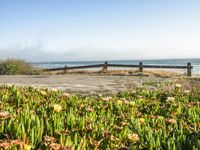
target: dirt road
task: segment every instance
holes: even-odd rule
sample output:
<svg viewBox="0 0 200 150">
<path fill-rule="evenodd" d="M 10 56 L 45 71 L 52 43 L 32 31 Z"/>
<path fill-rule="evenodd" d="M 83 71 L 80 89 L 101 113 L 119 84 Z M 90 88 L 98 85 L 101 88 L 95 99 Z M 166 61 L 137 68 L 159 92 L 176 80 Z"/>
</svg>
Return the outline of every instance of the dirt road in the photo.
<svg viewBox="0 0 200 150">
<path fill-rule="evenodd" d="M 155 88 L 154 84 L 164 82 L 168 82 L 172 81 L 172 78 L 147 77 L 137 76 L 105 76 L 83 75 L 2 75 L 4 76 L 0 76 L 0 85 L 7 84 L 14 84 L 22 86 L 32 86 L 44 88 L 55 88 L 74 93 L 88 94 L 103 93 L 103 94 L 110 93 L 115 93 L 121 91 L 134 89 L 136 87 L 148 86 L 148 88 Z"/>
</svg>

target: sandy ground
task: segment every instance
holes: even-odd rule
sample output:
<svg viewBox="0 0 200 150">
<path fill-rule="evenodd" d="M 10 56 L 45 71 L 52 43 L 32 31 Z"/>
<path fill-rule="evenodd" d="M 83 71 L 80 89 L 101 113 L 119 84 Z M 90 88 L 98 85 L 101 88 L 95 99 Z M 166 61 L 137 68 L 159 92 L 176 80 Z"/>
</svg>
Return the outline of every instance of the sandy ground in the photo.
<svg viewBox="0 0 200 150">
<path fill-rule="evenodd" d="M 110 76 L 78 75 L 69 74 L 67 75 L 4 75 L 0 76 L 0 85 L 7 84 L 14 84 L 22 86 L 32 86 L 44 88 L 55 88 L 63 90 L 69 92 L 73 93 L 86 94 L 94 94 L 98 92 L 98 93 L 103 94 L 115 93 L 121 91 L 130 90 L 135 88 L 136 87 L 140 87 L 145 86 L 149 88 L 156 88 L 150 83 L 155 83 L 170 82 L 175 79 L 171 78 L 167 78 L 136 76 Z"/>
</svg>

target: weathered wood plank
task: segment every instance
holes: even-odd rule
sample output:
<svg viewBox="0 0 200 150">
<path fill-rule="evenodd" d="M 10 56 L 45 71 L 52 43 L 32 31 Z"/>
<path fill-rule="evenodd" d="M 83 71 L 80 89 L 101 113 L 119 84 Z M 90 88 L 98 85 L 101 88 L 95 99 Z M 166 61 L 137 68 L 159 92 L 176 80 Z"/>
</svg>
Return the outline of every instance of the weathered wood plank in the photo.
<svg viewBox="0 0 200 150">
<path fill-rule="evenodd" d="M 142 68 L 159 68 L 174 69 L 187 69 L 187 66 L 166 66 L 152 65 L 142 65 Z M 130 67 L 131 69 L 131 67 L 135 68 L 139 68 L 141 66 L 139 65 L 129 65 L 115 64 L 108 64 L 109 67 Z"/>
<path fill-rule="evenodd" d="M 108 67 L 129 67 L 138 68 L 140 66 L 138 65 L 130 65 L 116 64 L 107 64 Z"/>
<path fill-rule="evenodd" d="M 105 65 L 103 64 L 96 64 L 98 65 L 93 65 L 79 66 L 75 66 L 64 68 L 54 68 L 48 69 L 44 69 L 44 71 L 57 71 L 67 69 L 67 70 L 80 69 L 91 68 L 95 68 L 102 67 Z"/>
<path fill-rule="evenodd" d="M 186 66 L 166 66 L 162 65 L 164 66 L 154 65 L 143 65 L 143 68 L 159 68 L 172 69 L 185 69 L 188 67 Z"/>
</svg>

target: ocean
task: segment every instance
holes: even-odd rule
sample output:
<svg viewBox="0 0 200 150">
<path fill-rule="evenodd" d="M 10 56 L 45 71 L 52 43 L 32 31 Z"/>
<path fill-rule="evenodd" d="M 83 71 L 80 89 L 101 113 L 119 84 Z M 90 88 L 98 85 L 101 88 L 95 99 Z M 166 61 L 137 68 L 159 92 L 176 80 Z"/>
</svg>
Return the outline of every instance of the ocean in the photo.
<svg viewBox="0 0 200 150">
<path fill-rule="evenodd" d="M 191 63 L 193 67 L 193 73 L 195 73 L 200 74 L 200 57 L 199 59 L 195 58 L 197 59 L 161 59 L 137 60 L 110 60 L 112 61 L 106 60 L 108 63 L 115 64 L 133 64 L 131 65 L 139 64 L 140 61 L 144 62 L 143 63 L 143 64 L 150 65 L 175 65 L 186 66 L 187 64 L 187 62 L 191 62 Z M 47 69 L 51 68 L 55 68 L 64 67 L 65 65 L 70 66 L 77 66 L 86 65 L 97 64 L 101 64 L 105 62 L 106 61 L 75 61 L 71 62 L 65 61 L 61 61 L 63 62 L 32 62 L 31 64 L 35 66 Z"/>
</svg>

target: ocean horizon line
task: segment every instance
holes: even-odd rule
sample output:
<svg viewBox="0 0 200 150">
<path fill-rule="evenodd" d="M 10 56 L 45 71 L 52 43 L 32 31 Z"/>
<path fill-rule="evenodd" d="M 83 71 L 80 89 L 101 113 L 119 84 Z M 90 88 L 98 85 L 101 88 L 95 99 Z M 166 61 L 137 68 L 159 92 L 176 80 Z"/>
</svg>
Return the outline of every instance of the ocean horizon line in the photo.
<svg viewBox="0 0 200 150">
<path fill-rule="evenodd" d="M 152 59 L 154 58 L 144 59 L 109 59 L 93 60 L 63 60 L 59 61 L 55 60 L 49 61 L 27 61 L 30 63 L 45 63 L 54 62 L 52 63 L 57 62 L 55 63 L 59 62 L 62 63 L 62 62 L 64 63 L 69 62 L 67 63 L 82 62 L 103 62 L 108 61 L 106 62 L 112 61 L 110 62 L 117 61 L 129 61 L 127 62 L 132 61 L 152 61 L 167 60 L 173 60 L 171 61 L 176 60 L 200 60 L 200 57 L 196 58 L 158 58 Z"/>
</svg>

